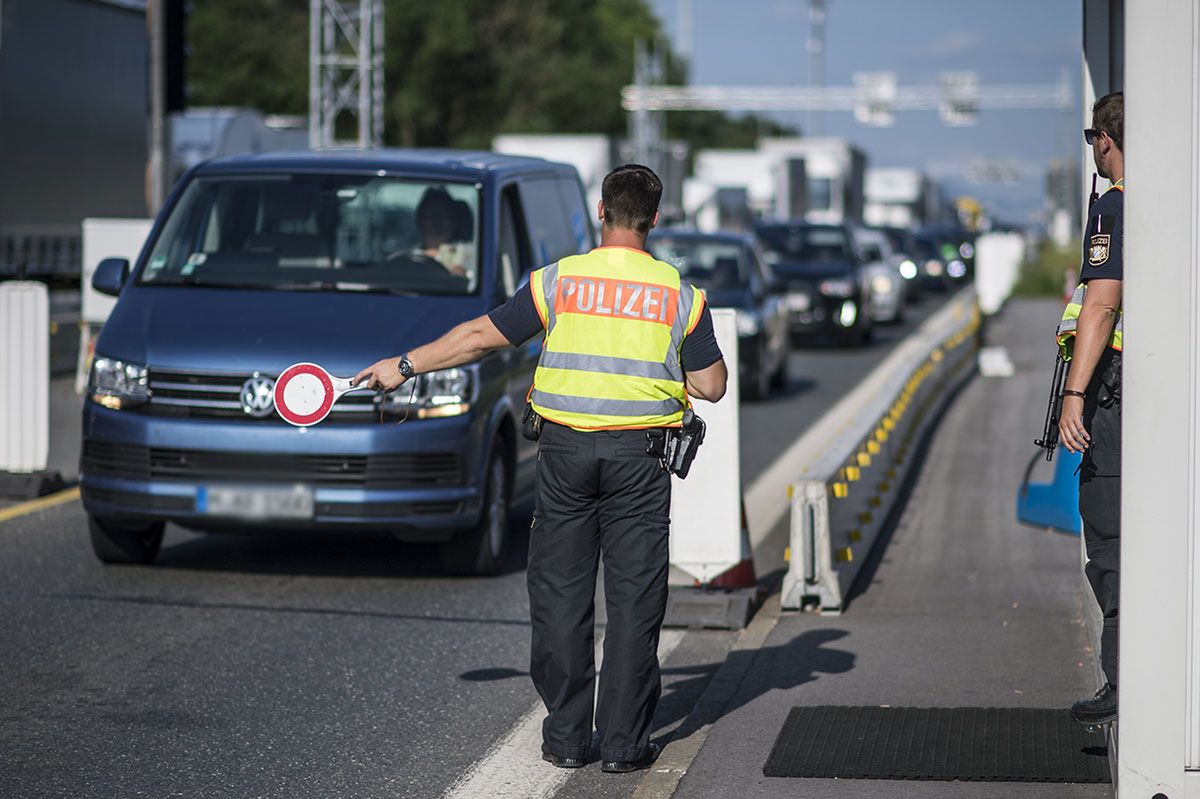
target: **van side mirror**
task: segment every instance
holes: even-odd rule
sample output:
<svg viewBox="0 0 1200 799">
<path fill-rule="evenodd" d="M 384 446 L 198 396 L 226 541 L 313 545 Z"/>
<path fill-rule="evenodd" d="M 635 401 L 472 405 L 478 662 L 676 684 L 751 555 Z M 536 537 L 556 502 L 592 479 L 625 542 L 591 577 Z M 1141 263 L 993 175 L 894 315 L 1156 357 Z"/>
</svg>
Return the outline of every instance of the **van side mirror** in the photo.
<svg viewBox="0 0 1200 799">
<path fill-rule="evenodd" d="M 100 293 L 111 296 L 118 296 L 129 275 L 130 267 L 129 261 L 124 258 L 111 257 L 103 259 L 98 265 L 92 277 L 92 287 Z"/>
</svg>

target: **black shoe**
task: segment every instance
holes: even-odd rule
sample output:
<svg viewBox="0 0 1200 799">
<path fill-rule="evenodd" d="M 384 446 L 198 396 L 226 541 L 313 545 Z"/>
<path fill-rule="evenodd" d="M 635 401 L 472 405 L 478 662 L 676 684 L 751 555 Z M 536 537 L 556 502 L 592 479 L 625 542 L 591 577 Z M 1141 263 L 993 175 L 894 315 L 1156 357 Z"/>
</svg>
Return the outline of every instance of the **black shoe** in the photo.
<svg viewBox="0 0 1200 799">
<path fill-rule="evenodd" d="M 649 768 L 655 761 L 661 752 L 661 748 L 658 744 L 650 743 L 646 754 L 637 760 L 623 761 L 615 761 L 607 760 L 602 762 L 601 768 L 603 772 L 612 773 L 625 773 Z"/>
<path fill-rule="evenodd" d="M 565 757 L 555 754 L 549 750 L 545 744 L 542 745 L 542 759 L 558 768 L 571 769 L 582 768 L 585 764 L 584 758 Z"/>
<path fill-rule="evenodd" d="M 1116 721 L 1117 717 L 1117 689 L 1107 683 L 1098 690 L 1092 698 L 1079 701 L 1072 705 L 1070 711 L 1074 720 L 1089 727 L 1094 728 Z"/>
</svg>

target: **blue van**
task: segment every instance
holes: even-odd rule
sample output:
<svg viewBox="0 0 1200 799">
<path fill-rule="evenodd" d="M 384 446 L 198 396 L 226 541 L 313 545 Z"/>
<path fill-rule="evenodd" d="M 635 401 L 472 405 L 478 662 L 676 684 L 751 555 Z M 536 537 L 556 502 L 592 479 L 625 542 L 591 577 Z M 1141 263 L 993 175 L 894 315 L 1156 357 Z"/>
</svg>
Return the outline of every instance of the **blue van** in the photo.
<svg viewBox="0 0 1200 799">
<path fill-rule="evenodd" d="M 504 564 L 510 502 L 532 489 L 537 447 L 519 436 L 520 418 L 540 350 L 540 339 L 490 355 L 476 364 L 421 376 L 395 393 L 354 392 L 342 398 L 325 421 L 311 428 L 291 427 L 272 407 L 273 380 L 293 362 L 311 361 L 344 378 L 382 357 L 407 351 L 506 301 L 536 267 L 594 247 L 595 235 L 577 172 L 572 166 L 490 153 L 380 150 L 243 156 L 212 160 L 191 170 L 173 191 L 136 262 L 107 258 L 95 272 L 93 287 L 119 299 L 98 340 L 83 415 L 80 484 L 94 552 L 104 562 L 151 563 L 158 554 L 166 521 L 199 531 L 270 528 L 346 531 L 387 530 L 404 540 L 442 542 L 446 568 L 458 573 L 493 574 Z"/>
</svg>

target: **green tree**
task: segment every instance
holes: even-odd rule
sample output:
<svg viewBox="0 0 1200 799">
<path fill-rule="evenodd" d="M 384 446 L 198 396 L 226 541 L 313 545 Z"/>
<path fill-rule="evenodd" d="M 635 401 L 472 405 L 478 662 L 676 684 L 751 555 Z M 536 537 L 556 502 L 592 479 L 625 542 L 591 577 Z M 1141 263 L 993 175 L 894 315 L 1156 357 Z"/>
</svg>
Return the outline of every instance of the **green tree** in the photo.
<svg viewBox="0 0 1200 799">
<path fill-rule="evenodd" d="M 620 135 L 626 131 L 626 115 L 620 105 L 620 90 L 631 81 L 635 42 L 662 39 L 661 27 L 644 0 L 459 0 L 436 2 L 388 0 L 385 6 L 385 140 L 387 144 L 486 148 L 499 132 L 591 132 Z M 302 114 L 307 112 L 308 4 L 302 0 L 193 0 L 188 32 L 191 48 L 188 70 L 190 104 L 252 106 L 268 113 Z M 731 118 L 719 113 L 670 114 L 667 132 L 696 146 L 751 147 L 759 132 L 778 133 L 789 130 L 756 117 Z M 668 80 L 684 81 L 687 66 L 669 57 Z"/>
<path fill-rule="evenodd" d="M 265 113 L 306 114 L 308 104 L 308 3 L 303 0 L 192 0 L 187 23 L 188 56 L 187 63 L 187 92 L 189 106 L 242 106 L 260 109 Z"/>
</svg>

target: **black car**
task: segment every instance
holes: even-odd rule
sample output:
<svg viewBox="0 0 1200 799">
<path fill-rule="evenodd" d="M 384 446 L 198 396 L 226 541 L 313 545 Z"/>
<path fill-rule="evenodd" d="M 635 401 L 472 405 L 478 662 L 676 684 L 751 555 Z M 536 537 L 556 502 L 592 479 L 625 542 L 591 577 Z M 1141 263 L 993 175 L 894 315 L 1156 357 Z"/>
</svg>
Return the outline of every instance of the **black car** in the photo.
<svg viewBox="0 0 1200 799">
<path fill-rule="evenodd" d="M 937 292 L 946 292 L 950 285 L 950 279 L 947 274 L 947 262 L 941 241 L 936 237 L 930 234 L 921 232 L 914 236 L 914 242 L 916 249 L 915 258 L 919 273 L 919 281 L 926 290 Z"/>
<path fill-rule="evenodd" d="M 963 284 L 974 279 L 974 248 L 975 234 L 962 228 L 951 226 L 943 226 L 922 230 L 920 234 L 937 242 L 938 250 L 946 266 L 946 276 L 951 285 Z"/>
<path fill-rule="evenodd" d="M 778 282 L 749 237 L 731 233 L 707 234 L 693 231 L 669 230 L 654 231 L 646 246 L 655 257 L 676 267 L 687 281 L 704 290 L 710 307 L 735 309 L 739 342 L 739 375 L 742 391 L 748 399 L 759 399 L 768 395 L 772 387 L 781 388 L 786 385 L 789 348 L 787 317 Z"/>
<path fill-rule="evenodd" d="M 862 267 L 853 245 L 850 232 L 845 226 L 831 224 L 777 223 L 758 226 L 757 234 L 771 268 L 787 288 L 785 299 L 789 310 L 790 327 L 793 333 L 832 333 L 846 344 L 861 345 L 869 341 L 873 331 L 867 286 L 862 274 Z"/>
</svg>

